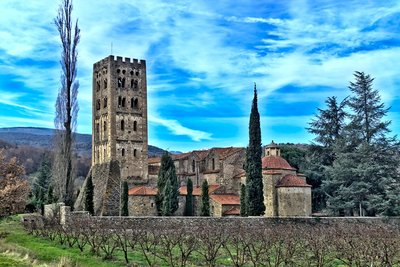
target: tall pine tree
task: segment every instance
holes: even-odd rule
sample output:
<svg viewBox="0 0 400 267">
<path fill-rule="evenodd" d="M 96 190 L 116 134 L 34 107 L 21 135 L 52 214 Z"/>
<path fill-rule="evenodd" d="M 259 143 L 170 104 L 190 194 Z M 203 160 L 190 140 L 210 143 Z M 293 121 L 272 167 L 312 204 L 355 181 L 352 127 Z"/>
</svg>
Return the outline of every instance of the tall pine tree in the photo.
<svg viewBox="0 0 400 267">
<path fill-rule="evenodd" d="M 334 214 L 357 215 L 366 215 L 373 216 L 377 214 L 396 215 L 400 210 L 392 208 L 394 203 L 400 204 L 400 199 L 393 192 L 392 188 L 400 186 L 399 171 L 400 164 L 398 156 L 399 145 L 395 138 L 387 138 L 389 122 L 383 120 L 388 111 L 380 99 L 379 91 L 373 89 L 373 78 L 361 72 L 355 72 L 355 82 L 351 82 L 349 87 L 352 93 L 349 102 L 349 106 L 353 112 L 350 116 L 351 120 L 349 125 L 345 129 L 344 139 L 337 143 L 334 148 L 336 158 L 332 166 L 327 168 L 327 180 L 323 183 L 324 190 L 328 196 L 328 207 Z"/>
<path fill-rule="evenodd" d="M 262 169 L 261 156 L 262 156 L 261 137 L 260 120 L 260 116 L 258 110 L 256 85 L 254 85 L 254 96 L 251 110 L 249 126 L 249 144 L 246 151 L 246 163 L 245 167 L 246 171 L 246 207 L 247 215 L 252 216 L 259 216 L 264 214 L 265 208 L 263 194 Z"/>
<path fill-rule="evenodd" d="M 200 216 L 210 216 L 210 204 L 208 183 L 207 180 L 204 180 L 202 184 L 202 188 L 201 203 L 201 207 Z"/>
<path fill-rule="evenodd" d="M 347 115 L 345 109 L 347 102 L 347 98 L 346 98 L 338 104 L 337 98 L 335 96 L 331 97 L 328 97 L 325 102 L 327 106 L 326 110 L 318 108 L 318 113 L 315 118 L 309 123 L 310 127 L 309 126 L 308 131 L 316 136 L 314 140 L 319 144 L 324 147 L 329 148 L 333 146 L 338 138 L 340 138 L 343 129 L 345 125 L 344 121 Z"/>
<path fill-rule="evenodd" d="M 91 175 L 90 175 L 86 183 L 85 192 L 85 210 L 89 212 L 92 215 L 94 215 L 94 204 L 93 200 L 94 194 L 94 189 Z"/>
<path fill-rule="evenodd" d="M 383 121 L 383 119 L 386 115 L 389 109 L 385 108 L 384 104 L 381 100 L 380 95 L 378 90 L 372 89 L 374 79 L 362 72 L 356 71 L 354 75 L 355 77 L 355 82 L 350 82 L 349 90 L 354 94 L 349 100 L 349 106 L 354 113 L 351 116 L 350 130 L 353 136 L 353 140 L 359 144 L 363 142 L 370 144 L 376 139 L 384 137 L 389 131 L 388 126 L 390 125 L 390 121 Z"/>
<path fill-rule="evenodd" d="M 129 196 L 129 190 L 127 181 L 124 181 L 123 184 L 122 201 L 121 216 L 129 216 L 128 202 Z"/>
<path fill-rule="evenodd" d="M 349 98 L 346 98 L 340 102 L 338 102 L 336 97 L 332 97 L 328 97 L 325 101 L 326 105 L 326 109 L 318 108 L 318 113 L 315 118 L 309 124 L 308 131 L 316 136 L 315 138 L 316 144 L 312 144 L 308 149 L 306 158 L 301 165 L 302 172 L 304 172 L 307 178 L 307 182 L 312 185 L 312 205 L 314 211 L 320 210 L 326 206 L 326 194 L 330 192 L 323 192 L 322 184 L 327 178 L 326 167 L 332 166 L 335 158 L 334 148 L 336 143 L 343 137 L 345 126 L 345 120 L 348 115 L 345 110 Z"/>
<path fill-rule="evenodd" d="M 193 183 L 191 179 L 189 178 L 187 182 L 187 192 L 185 204 L 184 216 L 192 216 L 194 215 L 193 206 Z"/>
</svg>

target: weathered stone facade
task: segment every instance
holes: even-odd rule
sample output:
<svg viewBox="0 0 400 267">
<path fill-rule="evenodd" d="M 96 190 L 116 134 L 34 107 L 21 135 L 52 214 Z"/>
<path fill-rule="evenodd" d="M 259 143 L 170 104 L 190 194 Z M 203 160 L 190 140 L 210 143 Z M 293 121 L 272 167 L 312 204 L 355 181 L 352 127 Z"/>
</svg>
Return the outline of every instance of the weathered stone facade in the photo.
<svg viewBox="0 0 400 267">
<path fill-rule="evenodd" d="M 120 194 L 123 181 L 127 181 L 130 186 L 148 182 L 148 162 L 147 99 L 146 64 L 144 60 L 116 57 L 111 55 L 94 64 L 93 69 L 93 81 L 92 94 L 93 98 L 92 115 L 92 167 L 83 185 L 75 205 L 76 210 L 83 210 L 86 181 L 91 176 L 94 186 L 94 206 L 96 215 L 118 215 L 120 211 Z"/>
<path fill-rule="evenodd" d="M 105 163 L 114 160 L 118 161 L 120 165 L 121 179 L 126 180 L 131 184 L 143 183 L 147 182 L 148 171 L 147 164 L 148 141 L 147 126 L 147 94 L 146 71 L 146 62 L 142 60 L 110 56 L 94 64 L 93 71 L 93 86 L 92 151 L 92 166 Z"/>
<path fill-rule="evenodd" d="M 186 185 L 187 179 L 191 178 L 193 182 L 194 186 L 201 186 L 204 179 L 210 184 L 214 184 L 223 185 L 227 193 L 237 193 L 240 189 L 240 178 L 238 175 L 243 172 L 243 166 L 245 158 L 245 148 L 235 147 L 229 147 L 225 148 L 213 148 L 206 150 L 197 150 L 190 152 L 177 155 L 172 155 L 180 185 Z M 155 185 L 158 171 L 160 164 L 160 158 L 149 158 L 149 173 L 151 169 L 152 177 L 151 185 Z"/>
<path fill-rule="evenodd" d="M 278 205 L 278 216 L 282 217 L 306 216 L 311 214 L 311 205 L 309 204 L 311 200 L 311 191 L 309 187 L 277 187 Z"/>
<path fill-rule="evenodd" d="M 75 210 L 84 210 L 85 191 L 87 180 L 91 177 L 93 182 L 94 190 L 94 194 L 93 198 L 95 214 L 103 216 L 118 215 L 119 213 L 120 200 L 121 182 L 120 169 L 119 162 L 114 160 L 115 161 L 106 162 L 101 164 L 97 164 L 91 167 L 89 173 L 82 186 L 81 192 L 78 197 L 75 203 Z"/>
<path fill-rule="evenodd" d="M 246 175 L 243 169 L 245 158 L 245 148 L 239 148 L 229 147 L 227 148 L 214 148 L 207 150 L 194 151 L 172 156 L 181 185 L 185 186 L 188 178 L 191 178 L 194 183 L 195 188 L 199 188 L 203 180 L 207 180 L 210 186 L 218 186 L 218 190 L 211 193 L 211 207 L 213 216 L 235 216 L 240 214 L 240 204 L 239 197 L 241 184 L 245 184 L 246 180 Z M 262 166 L 264 203 L 266 207 L 265 216 L 270 217 L 303 216 L 311 216 L 311 187 L 307 184 L 303 175 L 298 173 L 296 169 L 290 166 L 288 162 L 280 156 L 280 147 L 273 143 L 266 147 L 265 156 L 262 160 Z M 149 158 L 149 168 L 153 170 L 155 177 L 160 165 L 160 158 Z M 223 199 L 229 199 L 230 195 L 235 195 L 238 199 L 233 203 L 225 203 Z M 181 215 L 180 209 L 175 215 Z M 220 202 L 215 200 L 220 198 Z"/>
<path fill-rule="evenodd" d="M 148 196 L 144 195 L 146 196 L 130 196 L 129 199 L 129 206 L 128 204 L 129 210 L 129 215 L 132 216 L 157 216 L 157 214 L 156 201 L 155 196 Z"/>
<path fill-rule="evenodd" d="M 265 148 L 265 156 L 262 160 L 262 167 L 264 204 L 266 208 L 265 213 L 266 217 L 311 216 L 311 186 L 307 184 L 304 175 L 297 173 L 297 170 L 291 166 L 285 159 L 281 157 L 280 148 L 273 142 Z M 242 175 L 242 182 L 245 183 L 245 172 Z"/>
</svg>

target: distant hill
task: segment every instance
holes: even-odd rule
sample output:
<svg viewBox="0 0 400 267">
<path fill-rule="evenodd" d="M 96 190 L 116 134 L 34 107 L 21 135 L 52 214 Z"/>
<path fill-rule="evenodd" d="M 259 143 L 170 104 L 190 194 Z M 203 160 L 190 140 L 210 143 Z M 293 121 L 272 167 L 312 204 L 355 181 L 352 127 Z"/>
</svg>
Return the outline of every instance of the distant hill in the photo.
<svg viewBox="0 0 400 267">
<path fill-rule="evenodd" d="M 17 146 L 26 146 L 38 148 L 43 148 L 48 149 L 52 147 L 52 143 L 53 137 L 55 131 L 54 129 L 34 127 L 12 127 L 10 128 L 0 128 L 0 148 L 8 145 Z M 91 156 L 91 144 L 92 138 L 90 134 L 84 134 L 76 133 L 76 146 L 78 154 L 82 156 Z M 160 156 L 166 151 L 162 149 L 151 145 L 150 145 L 149 144 L 148 151 L 149 156 Z M 174 150 L 173 154 L 178 154 L 181 152 L 175 152 Z"/>
</svg>

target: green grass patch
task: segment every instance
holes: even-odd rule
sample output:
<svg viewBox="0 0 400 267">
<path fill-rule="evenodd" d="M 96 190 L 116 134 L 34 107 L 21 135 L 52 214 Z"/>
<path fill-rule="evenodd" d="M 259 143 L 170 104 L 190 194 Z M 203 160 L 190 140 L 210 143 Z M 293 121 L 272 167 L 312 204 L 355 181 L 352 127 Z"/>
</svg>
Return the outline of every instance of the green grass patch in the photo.
<svg viewBox="0 0 400 267">
<path fill-rule="evenodd" d="M 32 262 L 27 265 L 23 265 L 23 262 L 18 261 L 18 257 L 13 257 L 5 252 L 13 252 L 22 255 L 28 255 L 31 261 L 36 261 L 35 266 L 39 266 L 42 264 L 45 266 L 57 266 L 60 262 L 65 264 L 61 266 L 94 266 L 98 267 L 115 266 L 126 266 L 121 260 L 117 259 L 117 261 L 104 261 L 99 257 L 93 255 L 88 251 L 81 252 L 76 248 L 71 248 L 60 245 L 56 242 L 42 238 L 29 235 L 24 229 L 20 222 L 20 216 L 12 216 L 0 221 L 0 234 L 3 238 L 0 241 L 0 266 L 32 266 Z"/>
</svg>

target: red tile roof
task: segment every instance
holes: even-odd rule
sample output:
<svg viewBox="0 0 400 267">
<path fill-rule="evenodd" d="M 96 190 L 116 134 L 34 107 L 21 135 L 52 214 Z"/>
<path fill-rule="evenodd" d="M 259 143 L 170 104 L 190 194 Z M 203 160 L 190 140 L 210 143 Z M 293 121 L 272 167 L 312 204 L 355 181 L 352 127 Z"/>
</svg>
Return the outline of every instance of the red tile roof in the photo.
<svg viewBox="0 0 400 267">
<path fill-rule="evenodd" d="M 148 158 L 148 164 L 152 164 L 159 163 L 161 162 L 161 158 L 159 157 L 150 157 L 152 158 Z"/>
<path fill-rule="evenodd" d="M 191 152 L 188 152 L 179 154 L 173 155 L 171 155 L 172 159 L 175 160 L 183 159 L 190 156 L 192 154 Z"/>
<path fill-rule="evenodd" d="M 141 186 L 137 186 L 139 187 L 134 187 L 130 189 L 129 188 L 128 195 L 133 196 L 153 196 L 157 195 L 157 188 Z"/>
<path fill-rule="evenodd" d="M 278 170 L 264 170 L 263 169 L 262 174 L 268 174 L 266 175 L 270 174 L 268 175 L 275 174 L 282 174 L 282 172 Z"/>
<path fill-rule="evenodd" d="M 197 150 L 192 152 L 197 155 L 200 160 L 204 160 L 202 159 L 206 158 L 210 151 L 210 149 L 206 149 L 208 150 Z"/>
<path fill-rule="evenodd" d="M 194 188 L 193 186 L 193 191 L 192 195 L 195 196 L 201 196 L 201 187 L 199 186 L 195 186 Z M 209 194 L 211 194 L 215 191 L 220 187 L 220 185 L 214 184 L 210 185 L 209 186 Z M 187 194 L 187 186 L 181 186 L 179 189 L 180 195 L 182 195 L 186 196 Z"/>
<path fill-rule="evenodd" d="M 288 174 L 282 178 L 277 184 L 276 187 L 311 187 L 311 186 L 307 184 L 305 180 L 298 177 L 298 176 L 290 174 Z"/>
<path fill-rule="evenodd" d="M 233 207 L 223 213 L 224 216 L 229 215 L 240 215 L 240 208 L 236 207 Z"/>
<path fill-rule="evenodd" d="M 240 197 L 237 195 L 223 194 L 225 195 L 219 194 L 213 194 L 215 195 L 210 195 L 210 198 L 214 201 L 222 205 L 240 205 Z"/>
<path fill-rule="evenodd" d="M 295 168 L 291 167 L 287 161 L 283 158 L 279 156 L 267 156 L 263 158 L 262 159 L 262 168 L 265 169 L 272 169 L 291 170 L 296 170 Z"/>
</svg>

